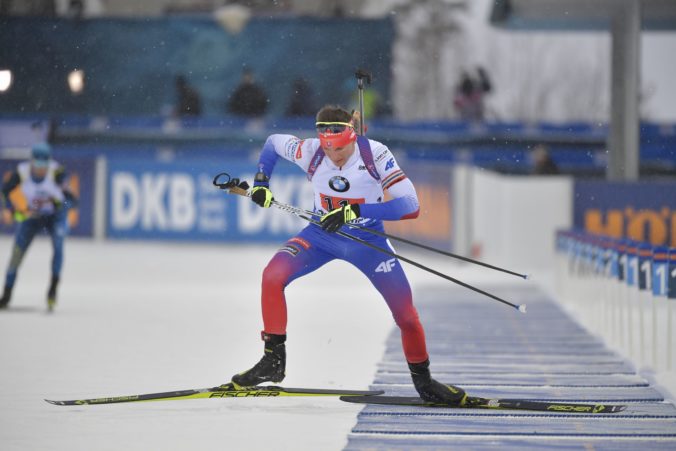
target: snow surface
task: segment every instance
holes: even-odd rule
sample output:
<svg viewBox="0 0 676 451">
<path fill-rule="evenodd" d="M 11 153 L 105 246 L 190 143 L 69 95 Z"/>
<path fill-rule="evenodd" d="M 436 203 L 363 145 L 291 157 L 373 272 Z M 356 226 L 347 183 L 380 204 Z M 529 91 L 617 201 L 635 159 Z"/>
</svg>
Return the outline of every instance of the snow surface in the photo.
<svg viewBox="0 0 676 451">
<path fill-rule="evenodd" d="M 28 450 L 342 450 L 361 406 L 329 398 L 210 399 L 70 407 L 55 406 L 42 401 L 123 395 L 213 386 L 228 381 L 233 374 L 250 367 L 261 357 L 260 273 L 277 247 L 215 244 L 176 244 L 120 241 L 97 242 L 69 237 L 58 307 L 53 314 L 46 313 L 45 302 L 51 255 L 50 242 L 42 236 L 32 244 L 21 268 L 10 310 L 0 312 L 0 451 Z M 385 339 L 395 325 L 384 302 L 361 273 L 344 262 L 333 262 L 287 287 L 289 326 L 287 376 L 283 384 L 290 387 L 368 389 L 385 349 Z M 458 266 L 448 259 L 401 246 L 400 253 L 478 287 L 531 283 L 474 266 Z M 451 283 L 407 265 L 406 270 L 416 293 L 426 286 Z M 10 236 L 0 237 L 0 267 L 3 271 L 13 243 Z M 534 273 L 536 283 L 552 288 L 551 273 L 539 270 Z M 663 379 L 668 373 L 654 377 L 668 387 Z"/>
<path fill-rule="evenodd" d="M 66 243 L 64 270 L 57 309 L 53 314 L 46 314 L 45 301 L 52 248 L 46 238 L 39 238 L 32 244 L 21 268 L 10 309 L 0 314 L 0 450 L 223 450 L 342 450 L 361 407 L 334 398 L 193 400 L 72 407 L 52 406 L 42 399 L 77 399 L 213 386 L 230 380 L 230 376 L 253 365 L 262 355 L 259 275 L 276 248 L 258 246 L 194 245 L 136 242 L 100 242 L 71 238 Z M 384 302 L 359 271 L 339 261 L 294 283 L 287 289 L 289 316 L 288 360 L 286 386 L 367 389 L 384 349 L 384 340 L 394 324 Z M 3 273 L 13 243 L 9 237 L 0 237 L 0 256 Z"/>
</svg>

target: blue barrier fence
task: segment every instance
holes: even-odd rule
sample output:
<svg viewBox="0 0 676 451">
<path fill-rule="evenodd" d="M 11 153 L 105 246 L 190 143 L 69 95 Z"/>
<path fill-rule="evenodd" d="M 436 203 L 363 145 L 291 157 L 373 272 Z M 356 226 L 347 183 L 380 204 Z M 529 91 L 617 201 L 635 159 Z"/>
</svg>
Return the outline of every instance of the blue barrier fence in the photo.
<svg viewBox="0 0 676 451">
<path fill-rule="evenodd" d="M 558 232 L 556 240 L 557 251 L 560 258 L 558 272 L 561 283 L 562 298 L 571 302 L 582 312 L 590 327 L 599 332 L 637 361 L 656 370 L 672 370 L 674 363 L 674 319 L 676 299 L 676 247 L 655 246 L 648 243 L 599 235 L 574 230 Z"/>
<path fill-rule="evenodd" d="M 128 152 L 137 155 L 142 151 L 147 155 L 164 149 L 187 158 L 212 157 L 225 150 L 242 154 L 259 149 L 270 133 L 290 133 L 302 137 L 314 136 L 313 118 L 270 118 L 260 121 L 252 121 L 230 116 L 220 116 L 178 119 L 158 116 L 121 116 L 89 117 L 73 115 L 23 115 L 1 114 L 0 119 L 0 147 L 34 141 L 33 124 L 42 124 L 44 137 L 49 126 L 52 142 L 65 154 L 76 156 L 91 152 L 110 155 Z M 608 131 L 605 125 L 577 124 L 556 124 L 490 123 L 475 125 L 459 122 L 420 122 L 404 123 L 393 120 L 376 119 L 368 121 L 368 134 L 370 138 L 384 142 L 391 148 L 411 158 L 451 163 L 462 162 L 511 172 L 529 173 L 533 165 L 531 150 L 539 144 L 546 144 L 554 161 L 563 172 L 603 174 L 607 165 L 608 155 L 606 140 Z M 641 166 L 655 173 L 671 173 L 676 171 L 676 125 L 641 124 Z M 20 133 L 17 124 L 26 124 Z"/>
</svg>

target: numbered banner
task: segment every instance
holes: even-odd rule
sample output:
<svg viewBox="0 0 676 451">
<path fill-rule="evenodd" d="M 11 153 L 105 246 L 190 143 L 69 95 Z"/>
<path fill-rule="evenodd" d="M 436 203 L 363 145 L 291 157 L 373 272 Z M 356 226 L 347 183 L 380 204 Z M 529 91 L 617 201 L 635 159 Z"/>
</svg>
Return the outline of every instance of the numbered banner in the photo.
<svg viewBox="0 0 676 451">
<path fill-rule="evenodd" d="M 599 275 L 605 275 L 607 272 L 607 265 L 608 255 L 605 240 L 601 239 L 596 239 L 596 254 L 595 269 L 595 273 Z"/>
<path fill-rule="evenodd" d="M 628 266 L 628 258 L 627 254 L 628 244 L 628 240 L 619 240 L 617 244 L 618 260 L 618 280 L 621 282 L 626 282 L 627 278 Z"/>
<path fill-rule="evenodd" d="M 620 269 L 619 260 L 619 254 L 620 242 L 617 240 L 608 240 L 609 244 L 609 258 L 608 262 L 609 266 L 609 270 L 608 275 L 613 279 L 619 279 L 619 273 Z"/>
<path fill-rule="evenodd" d="M 637 277 L 638 281 L 638 289 L 643 290 L 652 291 L 652 272 L 651 268 L 652 264 L 652 246 L 646 243 L 640 243 L 638 247 L 638 273 Z"/>
<path fill-rule="evenodd" d="M 658 246 L 653 250 L 652 273 L 652 290 L 654 296 L 667 296 L 668 280 L 668 248 L 664 246 Z"/>
<path fill-rule="evenodd" d="M 630 241 L 627 247 L 626 254 L 626 266 L 625 271 L 626 277 L 625 281 L 630 287 L 637 286 L 638 270 L 638 243 Z"/>
<path fill-rule="evenodd" d="M 272 208 L 264 209 L 257 206 L 249 198 L 225 193 L 213 186 L 212 181 L 215 175 L 226 170 L 230 175 L 251 181 L 256 166 L 242 161 L 215 166 L 212 161 L 197 161 L 189 163 L 159 163 L 153 160 L 115 160 L 109 162 L 107 178 L 107 236 L 114 238 L 189 240 L 194 241 L 207 240 L 261 242 L 282 242 L 306 225 L 302 220 L 290 214 Z M 301 171 L 290 165 L 287 169 L 282 166 L 276 170 L 270 185 L 276 198 L 303 208 L 312 208 L 312 188 Z"/>
<path fill-rule="evenodd" d="M 668 258 L 668 288 L 667 295 L 669 299 L 676 299 L 676 248 L 673 247 L 669 249 Z"/>
<path fill-rule="evenodd" d="M 595 246 L 591 237 L 585 237 L 583 247 L 583 253 L 584 265 L 585 271 L 593 272 L 594 268 L 595 258 Z"/>
<path fill-rule="evenodd" d="M 578 237 L 573 244 L 573 261 L 576 268 L 581 272 L 584 267 L 584 244 L 582 240 Z"/>
</svg>

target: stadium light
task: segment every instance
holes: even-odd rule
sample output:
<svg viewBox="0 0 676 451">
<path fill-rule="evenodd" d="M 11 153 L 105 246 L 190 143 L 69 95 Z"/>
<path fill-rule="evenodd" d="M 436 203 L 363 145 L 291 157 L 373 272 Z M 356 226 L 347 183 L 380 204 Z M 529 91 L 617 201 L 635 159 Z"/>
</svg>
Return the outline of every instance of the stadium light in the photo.
<svg viewBox="0 0 676 451">
<path fill-rule="evenodd" d="M 85 75 L 83 70 L 79 69 L 75 69 L 68 74 L 68 83 L 71 93 L 77 95 L 83 91 L 85 79 Z"/>
<path fill-rule="evenodd" d="M 7 69 L 0 69 L 0 92 L 4 92 L 8 91 L 12 83 L 12 74 L 11 70 Z"/>
</svg>

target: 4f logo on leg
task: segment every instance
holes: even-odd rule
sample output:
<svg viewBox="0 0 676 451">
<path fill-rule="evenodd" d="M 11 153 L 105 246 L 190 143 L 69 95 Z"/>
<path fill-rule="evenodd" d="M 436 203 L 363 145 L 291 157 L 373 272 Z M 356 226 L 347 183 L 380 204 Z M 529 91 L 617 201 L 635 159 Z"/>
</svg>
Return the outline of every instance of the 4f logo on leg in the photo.
<svg viewBox="0 0 676 451">
<path fill-rule="evenodd" d="M 392 258 L 392 259 L 386 261 L 382 261 L 377 267 L 375 271 L 376 272 L 382 272 L 386 273 L 391 272 L 396 263 L 396 259 Z"/>
</svg>

